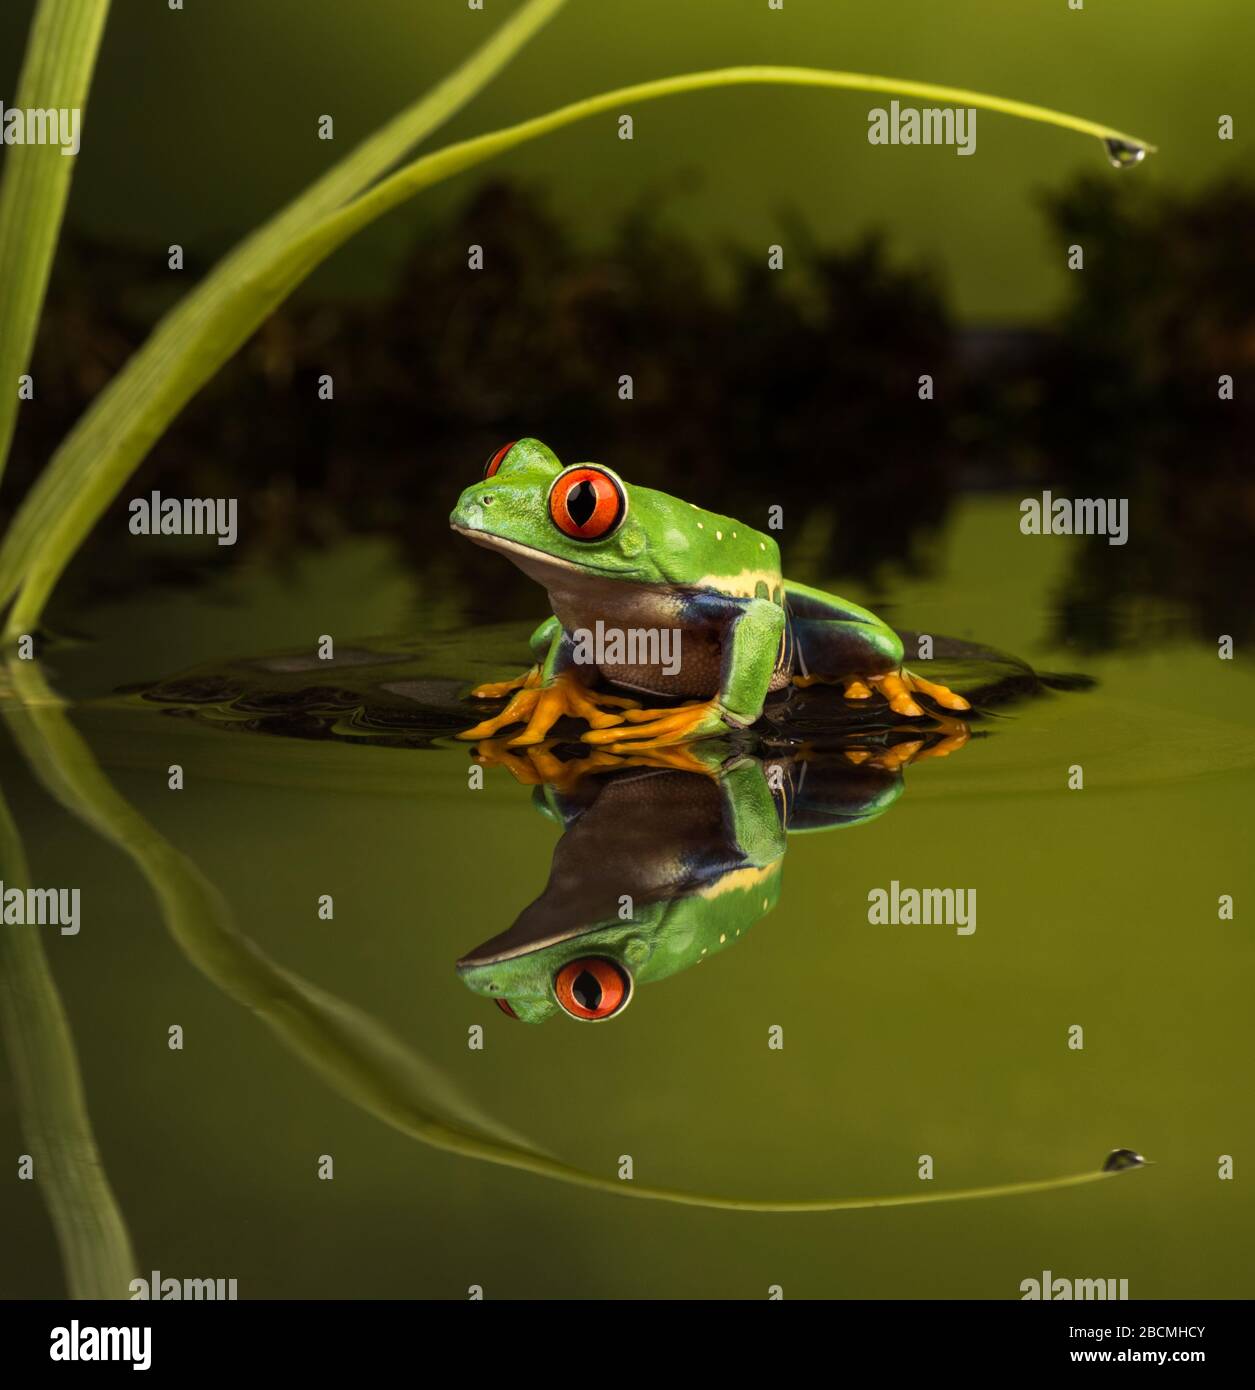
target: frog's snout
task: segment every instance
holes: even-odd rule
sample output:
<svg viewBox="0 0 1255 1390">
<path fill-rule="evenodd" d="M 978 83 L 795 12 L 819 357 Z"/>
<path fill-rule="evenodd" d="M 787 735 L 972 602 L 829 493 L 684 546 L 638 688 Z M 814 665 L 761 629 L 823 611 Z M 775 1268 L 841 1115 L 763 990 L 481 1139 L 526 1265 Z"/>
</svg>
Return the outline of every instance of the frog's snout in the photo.
<svg viewBox="0 0 1255 1390">
<path fill-rule="evenodd" d="M 491 492 L 482 492 L 477 489 L 467 489 L 461 496 L 449 517 L 450 526 L 456 529 L 471 530 L 479 530 L 484 528 L 484 510 L 493 504 L 493 496 Z"/>
</svg>

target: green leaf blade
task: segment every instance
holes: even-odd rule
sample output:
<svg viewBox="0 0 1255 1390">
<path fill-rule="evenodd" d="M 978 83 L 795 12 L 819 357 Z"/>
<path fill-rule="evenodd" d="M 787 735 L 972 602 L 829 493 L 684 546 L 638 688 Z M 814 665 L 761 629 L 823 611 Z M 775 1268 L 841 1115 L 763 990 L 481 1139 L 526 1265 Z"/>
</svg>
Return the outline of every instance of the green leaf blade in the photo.
<svg viewBox="0 0 1255 1390">
<path fill-rule="evenodd" d="M 7 145 L 3 182 L 0 186 L 0 471 L 2 475 L 16 425 L 18 378 L 29 364 L 77 156 L 64 154 L 59 144 Z M 25 109 L 84 109 L 110 0 L 42 0 L 36 12 L 13 107 Z"/>
<path fill-rule="evenodd" d="M 285 249 L 364 189 L 471 100 L 555 14 L 567 0 L 529 0 L 448 77 L 373 134 L 231 252 L 160 323 L 151 336 L 87 410 L 22 503 L 0 549 L 0 604 L 7 603 L 38 556 L 30 602 L 16 624 L 19 632 L 35 626 L 46 595 L 102 512 L 181 409 L 246 340 L 294 283 L 285 277 L 281 294 L 269 293 L 268 284 Z M 0 430 L 6 408 L 16 413 L 16 368 L 12 393 L 6 394 L 5 377 L 0 377 Z M 223 314 L 223 306 L 238 296 L 239 314 Z M 80 0 L 44 0 L 70 11 Z M 42 301 L 42 289 L 31 316 L 30 340 Z M 56 238 L 55 226 L 45 252 L 49 266 Z M 0 285 L 10 279 L 0 257 Z M 0 317 L 0 344 L 10 340 Z M 87 0 L 105 8 L 108 0 Z M 0 351 L 0 372 L 8 367 Z"/>
<path fill-rule="evenodd" d="M 748 84 L 790 85 L 901 94 L 985 109 L 1091 136 L 1155 148 L 1115 128 L 1046 108 L 963 89 L 865 74 L 787 67 L 743 67 L 680 75 L 599 94 L 513 126 L 463 141 L 416 160 L 287 240 L 281 249 L 246 243 L 165 321 L 71 432 L 20 510 L 0 551 L 0 605 L 17 594 L 5 630 L 9 639 L 35 628 L 50 594 L 73 554 L 156 439 L 192 395 L 312 270 L 360 230 L 419 191 L 530 140 L 629 103 L 714 88 Z"/>
</svg>

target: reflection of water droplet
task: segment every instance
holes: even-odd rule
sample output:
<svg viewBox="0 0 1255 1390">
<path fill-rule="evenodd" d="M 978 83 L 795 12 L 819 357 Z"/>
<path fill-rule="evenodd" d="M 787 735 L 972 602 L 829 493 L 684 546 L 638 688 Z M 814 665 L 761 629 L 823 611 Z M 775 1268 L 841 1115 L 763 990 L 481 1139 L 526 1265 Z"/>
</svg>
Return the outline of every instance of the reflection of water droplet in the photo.
<svg viewBox="0 0 1255 1390">
<path fill-rule="evenodd" d="M 1118 1148 L 1109 1153 L 1102 1166 L 1103 1172 L 1121 1171 L 1126 1169 L 1144 1165 L 1146 1161 L 1139 1153 L 1127 1148 Z"/>
<path fill-rule="evenodd" d="M 1145 147 L 1134 143 L 1114 138 L 1107 138 L 1103 141 L 1110 163 L 1115 167 L 1121 169 L 1130 167 L 1139 163 L 1145 158 L 1146 152 Z"/>
</svg>

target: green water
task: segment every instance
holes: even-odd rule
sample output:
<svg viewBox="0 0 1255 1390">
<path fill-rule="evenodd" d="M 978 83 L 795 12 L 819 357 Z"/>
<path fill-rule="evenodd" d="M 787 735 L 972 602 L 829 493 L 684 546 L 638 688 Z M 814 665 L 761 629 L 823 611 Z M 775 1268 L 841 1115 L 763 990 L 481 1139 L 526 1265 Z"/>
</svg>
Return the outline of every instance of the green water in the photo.
<svg viewBox="0 0 1255 1390">
<path fill-rule="evenodd" d="M 6 926 L 40 942 L 67 1019 L 91 1130 L 141 1273 L 237 1279 L 240 1297 L 464 1297 L 475 1284 L 489 1297 L 764 1297 L 775 1284 L 789 1297 L 1019 1297 L 1020 1280 L 1041 1275 L 1128 1278 L 1131 1298 L 1253 1295 L 1247 1164 L 1253 1146 L 1249 809 L 1255 784 L 1255 682 L 1241 660 L 1218 661 L 1215 635 L 1164 624 L 1161 643 L 1096 656 L 1053 644 L 1056 593 L 1076 548 L 1101 540 L 1019 537 L 1013 500 L 984 497 L 962 505 L 927 577 L 890 579 L 874 596 L 847 577 L 834 582 L 904 626 L 990 643 L 1047 670 L 1084 671 L 1097 686 L 1009 702 L 974 725 L 983 734 L 949 757 L 906 768 L 904 795 L 874 822 L 790 840 L 779 905 L 730 950 L 639 992 L 621 1018 L 591 1027 L 560 1017 L 534 1027 L 510 1020 L 459 982 L 453 962 L 510 923 L 543 888 L 558 832 L 502 768 L 469 790 L 467 747 L 443 737 L 375 742 L 347 717 L 340 739 L 283 736 L 178 713 L 115 689 L 284 650 L 311 654 L 318 636 L 404 642 L 416 689 L 429 693 L 518 668 L 528 625 L 462 626 L 492 613 L 492 594 L 452 594 L 406 573 L 389 551 L 363 543 L 309 559 L 283 580 L 248 574 L 203 591 L 149 594 L 75 615 L 80 641 L 52 649 L 42 670 L 112 790 L 84 803 L 88 763 L 59 727 L 6 698 L 2 787 L 35 884 L 81 888 L 82 930 Z M 918 1192 L 918 1156 L 933 1156 L 936 1189 L 1009 1183 L 1094 1169 L 1116 1145 L 1141 1150 L 1156 1166 L 1072 1190 L 940 1206 L 798 1215 L 706 1211 L 622 1198 L 436 1149 L 382 1122 L 368 1086 L 335 1083 L 281 1030 L 301 1009 L 249 977 L 239 939 L 168 928 L 149 879 L 116 838 L 178 850 L 222 896 L 224 918 L 276 966 L 350 1006 L 466 1099 L 452 1103 L 612 1182 L 628 1154 L 639 1184 L 776 1200 Z M 67 1287 L 42 1173 L 21 1182 L 14 1158 L 46 1143 L 4 1072 L 0 1080 L 0 1296 L 61 1296 Z M 868 924 L 867 892 L 892 882 L 976 889 L 978 930 Z M 153 841 L 119 815 L 128 804 L 157 832 Z M 52 787 L 93 815 L 91 826 L 49 794 Z M 1218 920 L 1219 895 L 1234 895 L 1236 920 Z M 1235 1180 L 1217 1178 L 1223 1154 L 1234 1155 Z M 320 1155 L 334 1158 L 334 1179 L 318 1179 Z M 321 894 L 333 895 L 334 920 L 319 919 Z"/>
</svg>

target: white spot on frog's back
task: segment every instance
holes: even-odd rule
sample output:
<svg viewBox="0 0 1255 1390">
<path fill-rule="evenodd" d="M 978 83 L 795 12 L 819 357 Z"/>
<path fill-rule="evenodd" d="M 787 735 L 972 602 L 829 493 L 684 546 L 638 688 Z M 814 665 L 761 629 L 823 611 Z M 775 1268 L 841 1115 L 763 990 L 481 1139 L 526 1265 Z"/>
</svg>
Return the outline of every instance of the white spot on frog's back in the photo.
<svg viewBox="0 0 1255 1390">
<path fill-rule="evenodd" d="M 783 589 L 778 550 L 773 540 L 733 519 L 705 511 L 690 503 L 690 508 L 698 513 L 689 529 L 682 516 L 672 519 L 663 532 L 662 546 L 654 558 L 674 582 L 739 598 L 777 597 Z M 690 572 L 684 573 L 686 562 Z"/>
<path fill-rule="evenodd" d="M 733 517 L 705 510 L 695 503 L 649 489 L 630 488 L 630 505 L 648 538 L 648 548 L 658 570 L 672 582 L 691 586 L 705 582 L 697 576 L 697 565 L 719 565 L 719 574 L 735 577 L 740 569 L 769 570 L 774 563 L 769 590 L 780 582 L 778 552 L 774 540 Z M 739 596 L 753 596 L 753 583 L 746 593 L 717 583 L 710 587 Z M 702 558 L 694 558 L 694 550 L 702 550 Z"/>
</svg>

